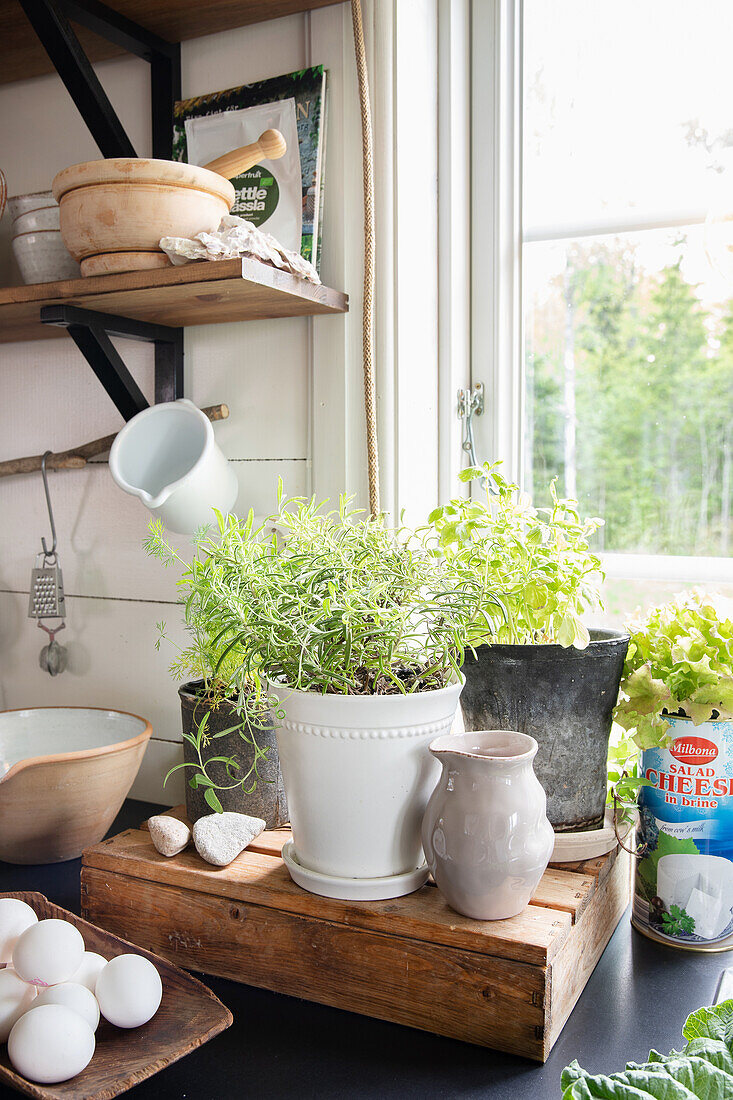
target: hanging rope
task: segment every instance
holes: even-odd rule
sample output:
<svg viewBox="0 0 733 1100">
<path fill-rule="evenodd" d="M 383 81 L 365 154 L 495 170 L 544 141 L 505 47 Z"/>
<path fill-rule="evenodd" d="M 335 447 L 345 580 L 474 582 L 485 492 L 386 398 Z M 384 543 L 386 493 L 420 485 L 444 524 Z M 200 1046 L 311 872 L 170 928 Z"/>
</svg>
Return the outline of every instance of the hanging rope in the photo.
<svg viewBox="0 0 733 1100">
<path fill-rule="evenodd" d="M 362 131 L 364 222 L 363 332 L 363 366 L 370 511 L 374 517 L 380 513 L 379 463 L 376 409 L 376 397 L 373 358 L 374 336 L 374 258 L 375 248 L 372 126 L 368 77 L 360 0 L 351 0 L 356 65 L 358 78 Z"/>
</svg>

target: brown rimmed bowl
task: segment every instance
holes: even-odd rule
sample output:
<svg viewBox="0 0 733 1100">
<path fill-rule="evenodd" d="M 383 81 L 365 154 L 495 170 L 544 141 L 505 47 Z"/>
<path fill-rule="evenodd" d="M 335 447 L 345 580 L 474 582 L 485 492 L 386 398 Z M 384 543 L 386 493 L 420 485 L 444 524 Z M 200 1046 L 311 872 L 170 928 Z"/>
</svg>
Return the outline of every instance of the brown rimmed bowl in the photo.
<svg viewBox="0 0 733 1100">
<path fill-rule="evenodd" d="M 110 828 L 135 779 L 153 729 L 146 719 L 124 712 L 94 708 L 72 707 L 43 707 L 0 712 L 0 860 L 16 864 L 46 864 L 78 858 L 84 848 L 99 842 Z"/>
</svg>

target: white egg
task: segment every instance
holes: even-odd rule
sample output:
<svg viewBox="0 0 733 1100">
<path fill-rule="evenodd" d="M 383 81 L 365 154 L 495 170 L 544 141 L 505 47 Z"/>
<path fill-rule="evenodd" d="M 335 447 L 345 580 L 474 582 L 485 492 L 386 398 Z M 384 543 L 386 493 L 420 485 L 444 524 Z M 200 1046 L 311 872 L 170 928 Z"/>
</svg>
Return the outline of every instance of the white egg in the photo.
<svg viewBox="0 0 733 1100">
<path fill-rule="evenodd" d="M 12 1029 L 8 1042 L 8 1055 L 13 1066 L 18 1073 L 32 1081 L 44 1084 L 58 1083 L 69 1079 L 80 1073 L 91 1061 L 95 1048 L 94 1033 L 89 1025 L 80 1015 L 64 1005 L 50 1004 L 32 1008 L 19 1019 Z"/>
<path fill-rule="evenodd" d="M 38 919 L 33 909 L 22 900 L 10 898 L 1 898 L 0 903 L 0 964 L 11 962 L 13 950 L 18 937 L 31 925 L 38 923 Z"/>
<path fill-rule="evenodd" d="M 106 964 L 107 960 L 97 953 L 88 951 L 85 951 L 80 967 L 71 977 L 68 981 L 81 984 L 85 986 L 94 994 L 98 976 L 100 972 Z"/>
<path fill-rule="evenodd" d="M 40 992 L 33 1007 L 39 1007 L 45 1004 L 55 1004 L 64 1005 L 79 1014 L 95 1032 L 99 1024 L 100 1016 L 99 1006 L 93 993 L 85 986 L 77 983 L 67 982 L 50 987 Z"/>
<path fill-rule="evenodd" d="M 28 928 L 18 939 L 13 952 L 13 966 L 23 980 L 39 986 L 48 986 L 68 981 L 80 967 L 84 953 L 84 941 L 77 928 L 69 922 L 57 919 L 45 919 Z"/>
<path fill-rule="evenodd" d="M 0 971 L 0 1043 L 6 1042 L 12 1028 L 17 1021 L 30 1007 L 36 997 L 37 990 L 35 986 L 25 983 L 12 968 L 5 968 Z"/>
<path fill-rule="evenodd" d="M 133 954 L 125 954 L 117 957 L 108 962 L 97 979 L 96 995 L 102 1014 L 110 1023 L 123 1028 L 135 1028 L 149 1021 L 156 1014 L 162 998 L 162 982 L 156 967 L 144 957 Z"/>
</svg>

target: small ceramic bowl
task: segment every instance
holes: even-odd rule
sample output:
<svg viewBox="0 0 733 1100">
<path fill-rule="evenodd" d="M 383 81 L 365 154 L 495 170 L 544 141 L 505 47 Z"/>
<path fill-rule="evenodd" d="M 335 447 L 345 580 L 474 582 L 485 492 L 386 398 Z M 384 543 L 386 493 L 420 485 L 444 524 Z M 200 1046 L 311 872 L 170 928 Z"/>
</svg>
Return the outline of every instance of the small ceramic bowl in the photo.
<svg viewBox="0 0 733 1100">
<path fill-rule="evenodd" d="M 58 205 L 51 190 L 42 192 L 17 195 L 8 197 L 7 202 L 7 208 L 10 215 L 13 220 L 29 212 Z"/>
<path fill-rule="evenodd" d="M 23 234 L 49 230 L 60 230 L 60 211 L 58 205 L 54 205 L 29 211 L 17 217 L 13 225 L 13 236 L 19 236 Z"/>
<path fill-rule="evenodd" d="M 49 229 L 37 232 L 25 233 L 14 237 L 12 241 L 13 252 L 25 284 L 44 283 L 80 277 L 80 269 L 78 264 L 68 253 L 58 229 Z"/>
</svg>

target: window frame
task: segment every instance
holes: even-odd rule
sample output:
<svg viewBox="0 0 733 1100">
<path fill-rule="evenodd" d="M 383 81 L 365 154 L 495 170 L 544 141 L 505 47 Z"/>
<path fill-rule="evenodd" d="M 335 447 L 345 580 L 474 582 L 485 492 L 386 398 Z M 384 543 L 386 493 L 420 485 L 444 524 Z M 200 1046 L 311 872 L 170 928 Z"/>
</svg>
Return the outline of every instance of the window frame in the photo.
<svg viewBox="0 0 733 1100">
<path fill-rule="evenodd" d="M 522 252 L 524 244 L 573 238 L 703 224 L 707 211 L 680 211 L 665 218 L 609 219 L 607 223 L 533 227 L 525 235 L 522 222 L 523 27 L 525 14 L 523 0 L 471 0 L 471 132 L 472 152 L 471 181 L 471 384 L 485 383 L 485 413 L 473 421 L 478 461 L 502 458 L 506 474 L 523 486 L 525 474 L 523 452 L 525 359 L 523 339 Z M 600 555 L 607 579 L 678 581 L 683 584 L 733 584 L 733 558 L 662 555 L 610 552 Z M 456 451 L 456 473 L 465 463 L 465 455 Z M 486 294 L 487 273 L 492 283 Z"/>
</svg>

